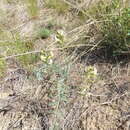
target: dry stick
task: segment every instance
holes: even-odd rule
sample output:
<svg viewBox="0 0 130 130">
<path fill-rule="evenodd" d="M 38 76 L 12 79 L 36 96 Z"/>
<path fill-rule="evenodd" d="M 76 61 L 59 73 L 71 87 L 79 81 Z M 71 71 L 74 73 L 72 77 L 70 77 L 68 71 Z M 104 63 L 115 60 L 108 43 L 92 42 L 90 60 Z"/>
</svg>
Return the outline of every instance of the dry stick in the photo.
<svg viewBox="0 0 130 130">
<path fill-rule="evenodd" d="M 20 56 L 31 54 L 38 53 L 42 52 L 40 51 L 30 51 L 32 52 L 28 52 L 20 54 L 13 55 L 4 57 L 0 58 L 2 59 L 7 59 Z"/>
<path fill-rule="evenodd" d="M 0 58 L 1 59 L 9 59 L 10 58 L 22 56 L 32 54 L 40 53 L 42 51 L 40 50 L 35 50 L 37 51 L 32 51 L 19 54 L 8 56 L 7 56 Z M 76 45 L 66 46 L 62 48 L 52 49 L 47 49 L 47 51 L 51 51 L 62 50 L 70 48 L 79 47 L 83 46 L 86 47 L 84 46 L 93 47 L 93 45 L 87 44 L 88 45 L 82 44 L 78 45 Z"/>
<path fill-rule="evenodd" d="M 107 105 L 112 103 L 112 102 L 117 100 L 121 98 L 122 97 L 126 96 L 130 94 L 130 92 L 127 92 L 125 93 L 120 96 L 116 95 L 115 98 L 111 99 L 112 100 L 105 102 L 99 104 L 101 105 Z"/>
<path fill-rule="evenodd" d="M 68 1 L 67 0 L 63 0 L 64 2 L 70 6 L 79 10 L 79 8 L 73 4 L 72 4 Z"/>
<path fill-rule="evenodd" d="M 0 43 L 11 43 L 15 41 L 11 40 L 13 41 L 8 40 L 0 40 Z"/>
<path fill-rule="evenodd" d="M 10 58 L 22 56 L 32 54 L 39 53 L 43 50 L 35 50 L 37 51 L 32 51 L 19 54 L 8 56 L 7 56 L 0 58 L 1 59 L 9 59 Z M 76 45 L 66 46 L 62 48 L 51 49 L 47 49 L 45 50 L 50 51 L 63 50 L 68 48 L 79 47 L 84 46 L 93 47 L 93 45 L 87 44 L 88 45 L 82 44 L 78 45 Z"/>
</svg>

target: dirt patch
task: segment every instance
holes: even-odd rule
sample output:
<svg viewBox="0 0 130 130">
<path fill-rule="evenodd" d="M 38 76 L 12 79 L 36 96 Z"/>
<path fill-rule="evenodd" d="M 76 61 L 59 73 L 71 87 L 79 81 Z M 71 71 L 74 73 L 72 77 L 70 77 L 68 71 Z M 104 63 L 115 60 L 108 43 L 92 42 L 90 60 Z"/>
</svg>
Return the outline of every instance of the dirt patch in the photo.
<svg viewBox="0 0 130 130">
<path fill-rule="evenodd" d="M 130 85 L 128 84 L 124 84 L 121 86 L 117 86 L 120 88 L 116 88 L 115 84 L 108 84 L 107 86 L 105 82 L 105 84 L 100 82 L 93 86 L 92 87 L 90 91 L 91 92 L 86 93 L 86 96 L 83 98 L 74 103 L 73 107 L 68 113 L 67 117 L 65 118 L 64 127 L 66 130 L 70 129 L 77 130 L 81 129 L 86 130 L 100 130 L 98 129 L 105 130 L 117 130 L 115 129 L 122 130 L 128 130 L 130 126 L 129 127 L 130 114 L 129 116 L 130 110 L 129 108 L 130 104 L 129 100 L 130 98 Z"/>
</svg>

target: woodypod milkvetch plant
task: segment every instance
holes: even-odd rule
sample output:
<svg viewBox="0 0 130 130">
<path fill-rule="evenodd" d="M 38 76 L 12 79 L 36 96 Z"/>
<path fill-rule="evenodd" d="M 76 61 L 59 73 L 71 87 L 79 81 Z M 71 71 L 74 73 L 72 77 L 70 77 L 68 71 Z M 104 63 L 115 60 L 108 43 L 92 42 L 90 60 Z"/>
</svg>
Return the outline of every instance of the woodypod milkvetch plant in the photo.
<svg viewBox="0 0 130 130">
<path fill-rule="evenodd" d="M 84 82 L 80 89 L 80 90 L 79 94 L 84 95 L 86 95 L 87 90 L 89 90 L 93 84 L 97 81 L 98 77 L 98 75 L 97 70 L 95 66 L 87 66 L 86 68 L 85 66 L 84 80 Z"/>
<path fill-rule="evenodd" d="M 85 76 L 88 78 L 93 78 L 97 76 L 97 71 L 96 67 L 92 66 L 87 66 L 85 69 Z"/>
<path fill-rule="evenodd" d="M 64 44 L 66 40 L 66 33 L 62 30 L 57 30 L 56 34 L 55 35 L 55 41 L 61 45 L 65 45 Z"/>
<path fill-rule="evenodd" d="M 52 51 L 50 51 L 42 50 L 41 53 L 40 57 L 41 61 L 42 61 L 47 64 L 52 64 L 53 62 L 53 56 L 54 56 Z"/>
</svg>

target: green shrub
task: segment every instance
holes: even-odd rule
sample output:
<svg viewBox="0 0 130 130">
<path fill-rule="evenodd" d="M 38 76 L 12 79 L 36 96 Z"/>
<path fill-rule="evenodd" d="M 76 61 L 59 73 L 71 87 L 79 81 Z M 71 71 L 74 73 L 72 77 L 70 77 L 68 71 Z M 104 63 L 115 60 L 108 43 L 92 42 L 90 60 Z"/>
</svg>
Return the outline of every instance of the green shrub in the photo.
<svg viewBox="0 0 130 130">
<path fill-rule="evenodd" d="M 130 44 L 129 40 L 128 31 L 130 27 L 129 16 L 130 12 L 129 8 L 121 8 L 121 0 L 115 0 L 110 3 L 106 3 L 102 1 L 99 2 L 98 5 L 97 5 L 91 9 L 89 13 L 91 16 L 92 17 L 98 21 L 99 21 L 98 23 L 99 31 L 102 35 L 103 36 L 103 40 L 100 45 L 106 48 L 109 54 L 109 55 L 116 56 L 114 55 L 119 55 L 130 50 Z"/>
<path fill-rule="evenodd" d="M 109 48 L 108 50 L 111 50 L 111 53 L 114 55 L 116 55 L 124 53 L 125 51 L 129 51 L 130 50 L 129 46 L 130 48 L 130 42 L 127 40 L 129 39 L 128 36 L 128 28 L 130 24 L 129 22 L 128 11 L 127 9 L 123 9 L 120 13 L 119 11 L 118 14 L 114 16 L 113 14 L 113 16 L 109 16 L 107 17 L 108 21 L 103 20 L 105 21 L 101 24 L 101 31 L 104 37 L 103 44 L 105 46 Z"/>
<path fill-rule="evenodd" d="M 90 30 L 88 34 L 87 32 L 88 37 L 92 37 L 97 39 L 99 40 L 95 40 L 94 43 L 95 44 L 99 42 L 101 40 L 100 44 L 96 45 L 94 45 L 96 49 L 97 48 L 103 48 L 106 50 L 107 54 L 107 56 L 111 57 L 124 54 L 128 52 L 130 49 L 130 38 L 129 34 L 130 26 L 130 8 L 124 6 L 123 8 L 122 4 L 122 0 L 106 1 L 100 0 L 98 3 L 94 4 L 87 9 L 81 10 L 78 15 L 81 16 L 79 17 L 84 19 L 82 20 L 90 19 L 94 21 L 94 23 L 90 28 Z M 86 41 L 86 43 L 90 44 L 89 38 Z M 90 50 L 92 49 L 90 48 L 89 48 Z M 92 29 L 92 33 L 91 31 Z M 99 34 L 99 38 L 98 36 Z"/>
</svg>

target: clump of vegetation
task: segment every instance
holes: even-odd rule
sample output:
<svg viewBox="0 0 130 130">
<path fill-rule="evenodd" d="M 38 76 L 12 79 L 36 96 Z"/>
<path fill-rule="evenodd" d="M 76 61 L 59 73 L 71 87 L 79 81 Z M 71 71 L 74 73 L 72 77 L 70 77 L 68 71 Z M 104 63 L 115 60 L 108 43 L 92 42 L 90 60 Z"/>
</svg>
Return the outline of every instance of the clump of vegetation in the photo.
<svg viewBox="0 0 130 130">
<path fill-rule="evenodd" d="M 51 30 L 45 28 L 41 28 L 38 32 L 37 37 L 40 38 L 45 39 L 49 37 L 52 33 Z"/>
<path fill-rule="evenodd" d="M 64 13 L 68 11 L 69 9 L 68 3 L 67 5 L 64 1 L 60 0 L 46 0 L 46 6 L 50 8 L 57 9 L 55 10 L 59 13 Z"/>
<path fill-rule="evenodd" d="M 128 27 L 130 26 L 128 14 L 129 13 L 127 8 L 125 9 L 123 9 L 116 14 L 112 16 L 107 16 L 107 18 L 105 22 L 105 18 L 102 25 L 101 26 L 101 31 L 103 35 L 104 39 L 103 41 L 103 45 L 104 45 L 108 48 L 109 52 L 111 49 L 112 54 L 115 55 L 121 54 L 130 50 L 130 42 L 128 40 Z"/>
<path fill-rule="evenodd" d="M 130 11 L 129 8 L 122 8 L 121 4 L 121 0 L 115 0 L 110 3 L 106 3 L 102 1 L 101 1 L 95 6 L 91 9 L 90 10 L 89 14 L 95 19 L 97 20 L 97 25 L 99 28 L 99 32 L 102 34 L 103 38 L 103 39 L 100 45 L 106 48 L 108 52 L 108 54 L 114 56 L 119 54 L 119 55 L 130 50 L 130 44 L 128 35 L 128 31 L 130 26 L 129 19 L 129 15 Z"/>
<path fill-rule="evenodd" d="M 48 64 L 52 64 L 53 62 L 53 52 L 44 50 L 42 50 L 41 53 L 40 58 L 44 63 Z"/>
<path fill-rule="evenodd" d="M 84 39 L 80 43 L 90 44 L 92 45 L 92 49 L 86 45 L 87 46 L 86 50 L 88 50 L 85 52 L 89 52 L 88 49 L 90 49 L 90 51 L 94 50 L 98 48 L 104 48 L 105 51 L 108 57 L 114 57 L 119 55 L 123 55 L 129 51 L 130 49 L 130 38 L 129 34 L 130 24 L 129 20 L 130 18 L 129 13 L 130 15 L 130 8 L 126 6 L 123 7 L 122 4 L 122 0 L 108 1 L 104 1 L 100 0 L 98 3 L 94 4 L 87 9 L 80 10 L 78 14 L 80 19 L 85 20 L 91 19 L 91 20 L 95 23 L 90 25 L 90 31 L 87 32 L 86 37 L 89 37 Z M 92 41 L 90 40 L 93 39 Z"/>
</svg>

